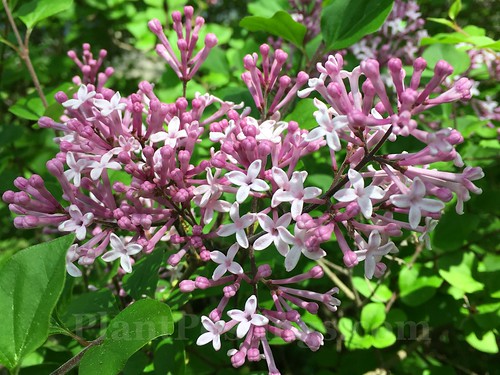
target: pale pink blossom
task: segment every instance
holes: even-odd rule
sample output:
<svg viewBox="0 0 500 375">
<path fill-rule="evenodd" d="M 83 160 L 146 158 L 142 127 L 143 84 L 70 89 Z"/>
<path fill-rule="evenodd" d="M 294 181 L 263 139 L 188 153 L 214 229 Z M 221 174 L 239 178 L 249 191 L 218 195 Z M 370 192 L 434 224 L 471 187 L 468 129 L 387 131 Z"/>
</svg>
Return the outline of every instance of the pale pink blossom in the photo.
<svg viewBox="0 0 500 375">
<path fill-rule="evenodd" d="M 237 329 L 237 337 L 240 338 L 244 337 L 247 333 L 252 325 L 257 326 L 264 326 L 268 324 L 269 320 L 264 316 L 260 314 L 256 314 L 257 304 L 257 299 L 255 295 L 250 296 L 245 304 L 245 310 L 243 311 L 237 309 L 229 310 L 227 313 L 230 318 L 234 320 L 239 322 Z"/>
<path fill-rule="evenodd" d="M 103 261 L 110 262 L 120 258 L 120 265 L 123 270 L 128 273 L 132 272 L 132 264 L 130 256 L 134 255 L 138 253 L 142 250 L 142 246 L 138 244 L 132 243 L 125 245 L 123 242 L 116 234 L 112 233 L 110 237 L 110 242 L 112 250 L 108 251 L 102 257 Z"/>
<path fill-rule="evenodd" d="M 217 232 L 217 234 L 223 237 L 226 237 L 236 233 L 236 239 L 239 245 L 244 248 L 248 248 L 249 244 L 248 239 L 245 232 L 245 228 L 247 228 L 255 222 L 255 214 L 251 213 L 248 213 L 240 217 L 239 210 L 239 205 L 236 201 L 231 207 L 230 212 L 230 216 L 233 223 L 231 224 L 222 225 Z"/>
<path fill-rule="evenodd" d="M 225 176 L 230 182 L 234 184 L 239 186 L 236 195 L 236 199 L 238 203 L 242 203 L 248 196 L 251 190 L 252 191 L 262 192 L 270 189 L 265 181 L 257 178 L 261 170 L 262 164 L 261 160 L 257 159 L 251 163 L 247 170 L 247 174 L 239 171 L 234 171 L 228 172 Z"/>
<path fill-rule="evenodd" d="M 86 230 L 88 226 L 92 223 L 94 218 L 94 214 L 90 212 L 83 215 L 78 206 L 74 205 L 70 205 L 68 212 L 71 218 L 59 224 L 58 229 L 64 232 L 75 232 L 77 240 L 83 240 L 86 236 Z"/>
<path fill-rule="evenodd" d="M 213 348 L 217 351 L 221 349 L 221 344 L 220 335 L 224 332 L 225 323 L 222 319 L 214 323 L 211 319 L 205 316 L 202 316 L 201 319 L 202 324 L 208 332 L 201 334 L 197 340 L 196 344 L 199 346 L 205 345 L 212 341 Z"/>
<path fill-rule="evenodd" d="M 91 99 L 96 95 L 96 91 L 92 91 L 88 92 L 88 90 L 87 86 L 82 84 L 79 88 L 77 94 L 77 98 L 75 99 L 70 99 L 62 103 L 62 105 L 66 108 L 70 108 L 74 110 L 76 110 L 87 101 Z"/>
<path fill-rule="evenodd" d="M 212 278 L 214 280 L 218 280 L 227 272 L 235 274 L 240 274 L 244 272 L 241 265 L 234 261 L 234 257 L 235 257 L 239 249 L 238 243 L 234 243 L 228 250 L 226 255 L 219 251 L 214 251 L 210 252 L 210 256 L 211 260 L 218 264 L 219 264 L 214 271 Z"/>
</svg>

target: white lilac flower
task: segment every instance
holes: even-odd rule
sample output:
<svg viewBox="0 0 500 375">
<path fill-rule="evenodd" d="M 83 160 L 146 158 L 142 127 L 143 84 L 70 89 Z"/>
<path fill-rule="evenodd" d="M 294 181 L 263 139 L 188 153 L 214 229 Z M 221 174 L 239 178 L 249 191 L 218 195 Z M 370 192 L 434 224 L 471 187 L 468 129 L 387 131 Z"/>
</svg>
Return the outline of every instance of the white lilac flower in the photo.
<svg viewBox="0 0 500 375">
<path fill-rule="evenodd" d="M 239 210 L 239 204 L 236 202 L 234 202 L 230 210 L 230 216 L 233 222 L 232 224 L 222 225 L 217 232 L 219 236 L 226 237 L 236 233 L 236 239 L 239 245 L 244 248 L 248 248 L 249 244 L 248 239 L 245 232 L 245 228 L 249 227 L 251 225 L 255 222 L 255 215 L 252 213 L 248 213 L 240 217 Z"/>
<path fill-rule="evenodd" d="M 120 265 L 123 270 L 128 273 L 132 272 L 132 266 L 130 256 L 134 255 L 138 253 L 142 250 L 142 245 L 130 243 L 125 245 L 119 237 L 113 233 L 112 233 L 110 237 L 110 242 L 112 250 L 109 251 L 102 256 L 102 259 L 107 262 L 110 262 L 120 258 Z"/>
<path fill-rule="evenodd" d="M 81 176 L 82 172 L 92 164 L 92 161 L 83 157 L 77 160 L 75 159 L 75 155 L 71 152 L 67 152 L 66 157 L 66 164 L 68 165 L 69 169 L 64 172 L 65 178 L 69 181 L 73 180 L 73 184 L 77 187 L 79 187 L 81 182 Z"/>
<path fill-rule="evenodd" d="M 186 130 L 179 130 L 180 126 L 180 119 L 176 116 L 169 121 L 168 125 L 167 132 L 163 131 L 158 132 L 151 135 L 150 139 L 153 143 L 164 142 L 164 144 L 169 146 L 175 148 L 179 139 L 188 137 Z"/>
<path fill-rule="evenodd" d="M 71 218 L 59 224 L 58 229 L 65 232 L 75 232 L 77 240 L 83 240 L 86 236 L 86 231 L 87 227 L 91 224 L 94 218 L 94 214 L 90 212 L 83 215 L 78 206 L 74 205 L 70 205 L 68 212 Z"/>
<path fill-rule="evenodd" d="M 118 162 L 109 160 L 114 156 L 110 151 L 102 156 L 100 162 L 94 161 L 89 165 L 91 169 L 90 175 L 92 180 L 96 180 L 100 178 L 102 174 L 105 169 L 120 170 L 122 166 Z"/>
<path fill-rule="evenodd" d="M 431 242 L 430 233 L 434 230 L 438 223 L 438 221 L 433 219 L 429 217 L 425 217 L 425 225 L 424 230 L 420 236 L 418 237 L 419 241 L 424 243 L 426 248 L 429 250 L 432 250 Z"/>
<path fill-rule="evenodd" d="M 242 203 L 248 196 L 251 190 L 252 191 L 262 192 L 270 189 L 265 181 L 257 178 L 261 170 L 262 166 L 262 162 L 259 158 L 251 163 L 247 170 L 247 174 L 239 171 L 233 171 L 229 172 L 224 176 L 232 183 L 239 186 L 236 195 L 236 199 L 238 203 Z"/>
<path fill-rule="evenodd" d="M 67 252 L 66 257 L 66 269 L 69 275 L 73 277 L 78 277 L 82 276 L 82 272 L 81 271 L 74 263 L 76 261 L 80 258 L 78 244 L 74 244 L 72 245 L 71 245 Z"/>
<path fill-rule="evenodd" d="M 220 336 L 223 332 L 225 325 L 225 323 L 222 319 L 214 323 L 212 320 L 205 316 L 201 316 L 201 321 L 204 327 L 208 332 L 201 334 L 197 340 L 196 344 L 199 346 L 205 345 L 211 341 L 213 346 L 217 352 L 221 347 L 221 343 Z"/>
<path fill-rule="evenodd" d="M 304 139 L 309 142 L 317 140 L 325 136 L 329 148 L 335 151 L 339 151 L 341 148 L 340 140 L 337 132 L 342 130 L 348 125 L 347 116 L 345 115 L 331 117 L 336 113 L 332 108 L 328 109 L 324 103 L 315 98 L 314 99 L 314 104 L 319 110 L 313 113 L 319 126 L 310 131 Z"/>
<path fill-rule="evenodd" d="M 348 177 L 352 187 L 340 190 L 334 194 L 334 198 L 341 202 L 349 202 L 356 201 L 360 208 L 361 212 L 365 218 L 369 219 L 371 216 L 373 211 L 373 207 L 371 199 L 382 199 L 385 193 L 384 190 L 377 186 L 371 185 L 365 188 L 364 185 L 364 180 L 361 174 L 353 169 L 348 170 Z"/>
<path fill-rule="evenodd" d="M 198 205 L 204 208 L 212 197 L 218 198 L 221 194 L 223 186 L 218 182 L 220 181 L 218 178 L 222 169 L 216 168 L 215 173 L 216 174 L 212 174 L 211 168 L 207 166 L 206 171 L 206 183 L 200 185 L 196 187 L 193 191 L 195 196 L 202 196 L 200 200 Z"/>
<path fill-rule="evenodd" d="M 250 296 L 245 304 L 245 310 L 243 311 L 237 309 L 229 310 L 227 313 L 230 318 L 238 322 L 239 322 L 236 333 L 238 338 L 243 338 L 247 333 L 252 325 L 257 326 L 264 326 L 268 324 L 269 320 L 264 316 L 260 314 L 256 314 L 257 304 L 257 299 L 255 295 Z"/>
<path fill-rule="evenodd" d="M 239 245 L 235 242 L 228 250 L 227 255 L 226 255 L 219 251 L 214 251 L 210 252 L 210 256 L 211 260 L 218 264 L 219 264 L 214 271 L 212 278 L 214 280 L 218 280 L 227 272 L 235 274 L 243 274 L 243 269 L 240 264 L 234 261 L 234 257 L 235 257 L 239 249 Z"/>
<path fill-rule="evenodd" d="M 365 264 L 365 278 L 371 279 L 375 273 L 376 265 L 383 257 L 389 253 L 394 253 L 398 252 L 398 250 L 394 243 L 391 241 L 381 246 L 381 237 L 378 231 L 375 230 L 370 233 L 369 238 L 367 244 L 363 239 L 358 245 L 361 250 L 355 251 L 359 262 L 364 260 Z"/>
<path fill-rule="evenodd" d="M 70 108 L 74 110 L 76 110 L 87 101 L 92 98 L 96 95 L 96 91 L 92 91 L 88 92 L 87 86 L 82 84 L 78 90 L 77 95 L 77 99 L 70 99 L 62 103 L 62 105 L 66 108 Z"/>
<path fill-rule="evenodd" d="M 407 194 L 397 194 L 390 197 L 391 203 L 400 208 L 409 208 L 409 224 L 412 229 L 416 229 L 421 219 L 422 211 L 425 211 L 435 213 L 440 211 L 444 208 L 444 204 L 442 201 L 426 198 L 424 198 L 426 191 L 425 185 L 419 177 L 415 177 L 411 188 Z"/>
<path fill-rule="evenodd" d="M 290 213 L 286 213 L 275 221 L 266 215 L 262 214 L 258 215 L 258 220 L 261 227 L 266 233 L 258 238 L 253 245 L 254 250 L 263 250 L 269 247 L 273 243 L 282 256 L 286 256 L 290 248 L 284 238 L 290 238 L 291 234 L 286 229 L 290 223 L 292 218 Z"/>
<path fill-rule="evenodd" d="M 123 111 L 126 107 L 126 103 L 120 103 L 121 97 L 119 92 L 116 92 L 113 96 L 109 101 L 105 99 L 94 99 L 94 105 L 100 109 L 101 116 L 109 116 L 112 112 L 117 111 Z"/>
<path fill-rule="evenodd" d="M 288 272 L 294 269 L 298 263 L 300 258 L 301 254 L 312 260 L 316 260 L 323 257 L 327 254 L 323 249 L 319 248 L 312 251 L 306 246 L 306 242 L 307 230 L 298 228 L 296 224 L 294 230 L 294 235 L 292 235 L 287 231 L 289 233 L 282 232 L 283 237 L 287 243 L 293 246 L 286 255 L 285 260 L 285 268 Z"/>
</svg>

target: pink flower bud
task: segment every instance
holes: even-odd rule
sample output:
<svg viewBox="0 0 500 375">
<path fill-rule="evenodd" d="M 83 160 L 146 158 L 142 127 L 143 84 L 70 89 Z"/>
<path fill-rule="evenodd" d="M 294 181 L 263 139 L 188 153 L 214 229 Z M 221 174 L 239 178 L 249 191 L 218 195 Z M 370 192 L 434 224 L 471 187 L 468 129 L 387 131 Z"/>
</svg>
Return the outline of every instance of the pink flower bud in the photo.
<svg viewBox="0 0 500 375">
<path fill-rule="evenodd" d="M 184 280 L 180 282 L 179 287 L 180 291 L 184 293 L 188 293 L 193 291 L 196 289 L 195 282 L 191 280 Z"/>
<path fill-rule="evenodd" d="M 349 251 L 345 253 L 343 257 L 343 261 L 346 266 L 346 267 L 351 268 L 357 265 L 358 263 L 358 259 L 356 254 L 352 251 Z"/>
</svg>

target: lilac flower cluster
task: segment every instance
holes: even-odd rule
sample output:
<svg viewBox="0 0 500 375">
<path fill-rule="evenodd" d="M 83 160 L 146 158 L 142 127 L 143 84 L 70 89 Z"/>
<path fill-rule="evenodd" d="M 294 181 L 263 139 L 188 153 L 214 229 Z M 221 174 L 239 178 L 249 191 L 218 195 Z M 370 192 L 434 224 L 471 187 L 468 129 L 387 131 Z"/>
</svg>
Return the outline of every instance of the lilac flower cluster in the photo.
<svg viewBox="0 0 500 375">
<path fill-rule="evenodd" d="M 100 73 L 104 51 L 95 59 L 86 44 L 80 61 L 72 51 L 69 55 L 80 68 L 83 76 L 73 78 L 79 89 L 72 99 L 61 92 L 55 96 L 66 112 L 59 122 L 43 116 L 38 124 L 64 134 L 55 139 L 61 150 L 46 166 L 62 187 L 64 206 L 47 190 L 40 175 L 14 180 L 19 192 L 7 191 L 2 198 L 17 216 L 13 223 L 19 228 L 52 226 L 63 232 L 74 232 L 78 241 L 67 253 L 67 271 L 74 277 L 82 274 L 81 266 L 89 266 L 99 258 L 108 263 L 119 259 L 122 272 L 132 272 L 134 259 L 152 252 L 158 244 L 168 242 L 177 248 L 167 261 L 173 268 L 183 262 L 206 265 L 214 273 L 205 277 L 203 267 L 197 277 L 179 283 L 182 292 L 222 287 L 220 303 L 201 321 L 207 332 L 198 337 L 197 345 L 212 343 L 215 350 L 221 349 L 221 335 L 235 328 L 240 344 L 228 353 L 235 368 L 249 361 L 266 360 L 270 374 L 279 374 L 267 337 L 276 336 L 287 342 L 300 340 L 315 352 L 323 343 L 323 336 L 303 321 L 301 311 L 317 314 L 321 306 L 334 312 L 340 304 L 335 287 L 323 293 L 298 288 L 294 284 L 324 276 L 320 265 L 284 279 L 273 278 L 270 264 L 259 262 L 260 252 L 276 251 L 287 272 L 295 270 L 302 256 L 314 261 L 328 255 L 322 246 L 335 235 L 348 268 L 363 262 L 366 278 L 379 277 L 385 272 L 384 256 L 398 251 L 391 238 L 401 236 L 403 229 L 420 233 L 420 238 L 429 248 L 429 236 L 446 203 L 456 196 L 458 213 L 463 213 L 463 203 L 480 190 L 471 182 L 482 177 L 481 169 L 467 167 L 460 173 L 445 172 L 429 168 L 434 162 L 453 161 L 458 167 L 464 166 L 455 146 L 464 140 L 456 129 L 425 130 L 418 126 L 418 114 L 437 105 L 470 98 L 470 81 L 463 77 L 445 92 L 433 95 L 453 69 L 446 61 L 437 62 L 432 79 L 426 85 L 420 81 L 427 64 L 421 57 L 414 61 L 412 78 L 406 80 L 401 60 L 393 58 L 387 63 L 397 97 L 389 97 L 377 61 L 369 58 L 351 71 L 343 70 L 342 55 L 329 56 L 326 63 L 317 65 L 319 76 L 312 79 L 302 71 L 293 79 L 282 73 L 288 54 L 262 45 L 259 53 L 244 57 L 245 72 L 241 75 L 262 117 L 250 117 L 250 110 L 207 94 L 198 94 L 190 101 L 184 95 L 172 103 L 161 103 L 149 82 L 140 82 L 138 91 L 126 97 L 104 85 L 113 71 L 109 68 Z M 148 23 L 161 42 L 156 49 L 186 85 L 217 41 L 215 36 L 206 36 L 204 47 L 194 55 L 202 18 L 193 22 L 193 9 L 186 6 L 184 16 L 174 11 L 173 18 L 181 59 L 163 33 L 159 20 Z M 308 172 L 300 167 L 303 157 L 323 150 L 330 156 L 332 172 L 332 186 L 325 192 L 307 182 Z M 297 97 L 315 96 L 317 128 L 306 131 L 295 121 L 283 121 L 282 111 Z M 380 154 L 383 144 L 412 136 L 421 146 L 419 151 Z M 199 157 L 200 142 L 207 138 L 213 143 L 208 159 Z M 226 310 L 230 299 L 247 300 L 243 309 Z M 260 303 L 258 295 L 269 291 L 272 304 Z M 246 283 L 253 292 L 243 296 L 239 288 Z"/>
<path fill-rule="evenodd" d="M 383 26 L 376 33 L 368 35 L 352 46 L 348 48 L 354 55 L 360 61 L 370 58 L 376 59 L 382 65 L 386 65 L 390 58 L 400 58 L 406 64 L 412 64 L 415 59 L 418 55 L 420 42 L 421 39 L 427 36 L 427 33 L 423 26 L 425 22 L 419 11 L 420 7 L 415 0 L 395 0 L 392 10 Z"/>
</svg>

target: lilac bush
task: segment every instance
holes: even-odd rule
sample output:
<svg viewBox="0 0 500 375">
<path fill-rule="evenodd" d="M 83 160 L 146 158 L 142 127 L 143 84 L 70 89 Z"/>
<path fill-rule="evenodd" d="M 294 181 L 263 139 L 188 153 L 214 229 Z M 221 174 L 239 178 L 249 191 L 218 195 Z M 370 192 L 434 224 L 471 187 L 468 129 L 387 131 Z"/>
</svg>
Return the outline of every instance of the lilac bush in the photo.
<svg viewBox="0 0 500 375">
<path fill-rule="evenodd" d="M 13 224 L 20 229 L 43 227 L 76 234 L 77 242 L 67 251 L 67 272 L 77 278 L 98 260 L 120 263 L 120 273 L 132 273 L 135 261 L 167 243 L 177 250 L 167 261 L 173 268 L 185 263 L 199 269 L 199 276 L 180 280 L 179 287 L 183 293 L 215 287 L 221 297 L 208 315 L 200 318 L 205 331 L 200 333 L 197 345 L 211 344 L 218 351 L 225 333 L 234 330 L 239 343 L 227 353 L 234 367 L 264 359 L 271 374 L 279 374 L 268 340 L 276 336 L 286 342 L 301 341 L 313 352 L 323 346 L 324 336 L 302 318 L 305 311 L 316 315 L 321 306 L 334 313 L 340 305 L 337 286 L 327 290 L 309 290 L 306 281 L 323 277 L 323 269 L 319 264 L 304 272 L 297 271 L 301 257 L 316 261 L 326 256 L 325 244 L 335 239 L 342 252 L 345 267 L 362 266 L 367 279 L 380 278 L 386 270 L 385 256 L 399 251 L 393 239 L 408 231 L 417 233 L 420 241 L 430 248 L 429 235 L 442 215 L 445 204 L 456 197 L 456 211 L 460 214 L 471 193 L 480 194 L 481 190 L 472 182 L 484 176 L 481 168 L 465 166 L 455 147 L 465 140 L 457 129 L 447 128 L 433 129 L 420 122 L 420 115 L 438 105 L 471 99 L 471 82 L 468 78 L 460 78 L 444 91 L 441 86 L 454 70 L 447 61 L 436 62 L 432 78 L 424 84 L 421 77 L 428 64 L 422 57 L 412 59 L 413 71 L 408 78 L 399 57 L 365 59 L 351 71 L 345 70 L 342 54 L 331 54 L 310 77 L 304 70 L 291 77 L 286 74 L 287 52 L 262 44 L 258 53 L 245 56 L 241 79 L 250 92 L 258 116 L 252 117 L 250 104 L 227 102 L 209 93 L 198 93 L 190 100 L 185 90 L 217 42 L 217 36 L 208 33 L 200 49 L 199 35 L 205 19 L 193 16 L 194 10 L 189 6 L 171 15 L 177 40 L 168 40 L 159 20 L 149 21 L 149 27 L 159 40 L 156 50 L 182 82 L 183 91 L 174 103 L 164 103 L 157 97 L 153 83 L 142 81 L 135 92 L 126 96 L 106 85 L 114 70 L 104 66 L 105 50 L 94 56 L 89 45 L 84 45 L 81 59 L 74 50 L 67 53 L 81 71 L 72 81 L 79 89 L 70 97 L 59 91 L 55 99 L 66 109 L 59 122 L 44 116 L 38 121 L 41 127 L 55 129 L 60 152 L 47 163 L 47 169 L 59 182 L 63 196 L 53 196 L 39 175 L 14 180 L 18 192 L 6 191 L 2 197 L 16 217 Z M 283 119 L 286 109 L 306 97 L 314 97 L 316 128 L 307 131 L 297 121 Z M 308 181 L 307 156 L 320 153 L 328 155 L 330 186 L 326 191 Z M 270 265 L 259 256 L 265 251 L 280 259 L 290 277 L 276 278 Z M 402 139 L 415 139 L 421 149 L 409 152 L 399 145 Z M 453 163 L 460 171 L 439 170 L 428 166 L 438 162 Z M 382 78 L 381 69 L 385 62 L 390 76 L 390 85 Z M 227 308 L 236 295 L 244 304 L 234 309 Z M 401 11 L 418 24 L 418 12 Z M 208 139 L 211 143 L 208 156 L 201 150 Z M 260 299 L 269 294 L 273 304 L 262 304 Z M 398 152 L 384 152 L 387 143 Z M 393 20 L 395 30 L 400 19 Z"/>
</svg>

